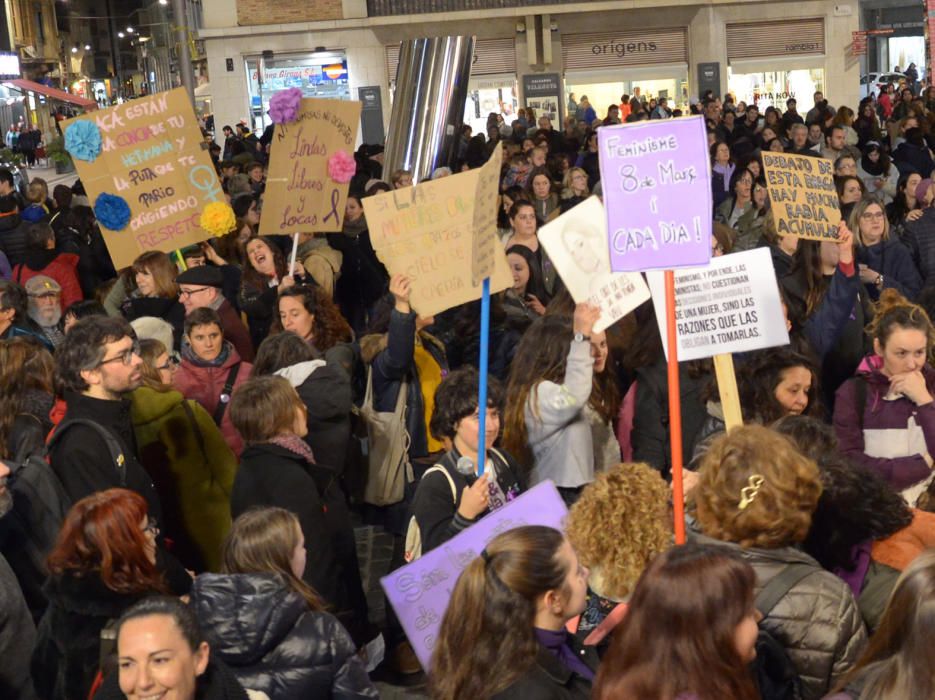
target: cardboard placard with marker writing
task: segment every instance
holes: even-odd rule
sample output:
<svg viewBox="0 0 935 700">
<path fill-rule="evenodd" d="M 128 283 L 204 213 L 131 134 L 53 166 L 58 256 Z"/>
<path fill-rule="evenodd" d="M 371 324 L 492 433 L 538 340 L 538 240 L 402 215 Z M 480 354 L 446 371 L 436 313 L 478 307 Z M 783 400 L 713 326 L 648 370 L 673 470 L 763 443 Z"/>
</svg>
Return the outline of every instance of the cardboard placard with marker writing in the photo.
<svg viewBox="0 0 935 700">
<path fill-rule="evenodd" d="M 833 164 L 830 160 L 800 155 L 768 152 L 764 151 L 762 157 L 764 171 L 770 203 L 770 211 L 776 226 L 776 232 L 781 236 L 790 235 L 805 239 L 822 240 L 836 240 L 841 215 L 833 171 Z"/>
<path fill-rule="evenodd" d="M 117 269 L 128 266 L 142 253 L 151 250 L 169 251 L 197 243 L 211 236 L 198 225 L 204 206 L 215 201 L 224 201 L 224 196 L 190 101 L 183 87 L 138 99 L 62 122 L 63 131 L 66 135 L 70 126 L 79 121 L 95 122 L 101 134 L 101 153 L 92 161 L 75 158 L 76 168 L 92 205 L 102 193 L 122 197 L 130 207 L 131 220 L 124 230 L 113 231 L 101 225 L 103 237 Z"/>
<path fill-rule="evenodd" d="M 295 122 L 275 125 L 259 232 L 263 235 L 324 232 L 334 232 L 342 229 L 349 182 L 337 182 L 329 173 L 328 160 L 341 150 L 352 158 L 360 120 L 361 102 L 304 98 Z"/>
</svg>

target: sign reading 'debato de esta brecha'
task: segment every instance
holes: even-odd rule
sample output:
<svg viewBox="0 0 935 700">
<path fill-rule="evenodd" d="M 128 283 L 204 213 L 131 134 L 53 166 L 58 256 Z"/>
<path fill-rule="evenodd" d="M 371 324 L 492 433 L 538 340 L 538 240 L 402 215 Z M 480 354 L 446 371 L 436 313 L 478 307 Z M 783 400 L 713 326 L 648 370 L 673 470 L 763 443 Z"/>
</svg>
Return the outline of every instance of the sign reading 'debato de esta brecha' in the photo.
<svg viewBox="0 0 935 700">
<path fill-rule="evenodd" d="M 704 118 L 698 117 L 646 121 L 600 128 L 598 132 L 601 180 L 607 216 L 611 269 L 616 272 L 633 272 L 654 269 L 667 269 L 708 264 L 711 255 L 712 199 L 707 139 Z"/>
</svg>

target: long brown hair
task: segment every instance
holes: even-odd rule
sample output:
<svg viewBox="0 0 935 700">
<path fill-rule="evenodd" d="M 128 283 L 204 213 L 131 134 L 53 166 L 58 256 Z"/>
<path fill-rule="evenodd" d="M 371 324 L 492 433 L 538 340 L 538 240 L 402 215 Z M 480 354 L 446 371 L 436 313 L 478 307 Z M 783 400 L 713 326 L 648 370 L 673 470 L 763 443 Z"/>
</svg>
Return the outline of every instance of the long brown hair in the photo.
<svg viewBox="0 0 935 700">
<path fill-rule="evenodd" d="M 538 647 L 533 628 L 538 598 L 550 590 L 564 590 L 567 571 L 557 555 L 565 540 L 559 531 L 543 526 L 522 526 L 499 535 L 488 544 L 483 553 L 467 566 L 458 579 L 442 622 L 433 654 L 429 681 L 430 695 L 435 700 L 485 700 L 511 685 L 534 665 Z"/>
<path fill-rule="evenodd" d="M 251 236 L 243 245 L 243 268 L 242 283 L 245 288 L 252 288 L 263 292 L 268 288 L 269 278 L 255 269 L 247 253 L 247 248 L 252 241 L 260 240 L 266 245 L 272 258 L 277 279 L 281 282 L 284 276 L 288 275 L 286 261 L 282 249 L 269 236 Z"/>
<path fill-rule="evenodd" d="M 838 685 L 837 692 L 852 683 L 863 687 L 859 697 L 863 700 L 882 700 L 892 698 L 935 698 L 935 674 L 931 661 L 935 653 L 935 638 L 931 633 L 935 626 L 935 552 L 929 550 L 916 558 L 903 573 L 895 585 L 879 626 L 856 665 Z"/>
<path fill-rule="evenodd" d="M 353 338 L 353 331 L 335 303 L 322 288 L 303 285 L 294 285 L 282 291 L 277 302 L 277 307 L 273 315 L 271 335 L 282 332 L 283 329 L 278 306 L 281 299 L 285 297 L 294 297 L 300 301 L 307 312 L 313 316 L 312 329 L 312 343 L 317 350 L 324 352 L 342 342 L 351 342 Z"/>
<path fill-rule="evenodd" d="M 524 408 L 531 399 L 534 418 L 539 418 L 536 414 L 536 395 L 538 384 L 544 381 L 563 382 L 570 344 L 573 338 L 571 320 L 558 316 L 544 316 L 534 322 L 524 334 L 518 346 L 511 368 L 506 391 L 507 399 L 503 420 L 503 448 L 528 467 L 532 467 L 532 457 L 528 444 L 528 433 Z"/>
<path fill-rule="evenodd" d="M 313 611 L 324 610 L 324 603 L 312 587 L 296 576 L 291 567 L 291 555 L 299 543 L 300 525 L 298 518 L 290 511 L 277 507 L 258 507 L 247 510 L 235 520 L 223 545 L 221 572 L 229 574 L 248 573 L 274 573 L 279 575 L 293 591 L 299 594 Z"/>
<path fill-rule="evenodd" d="M 72 506 L 65 519 L 57 541 L 48 558 L 48 567 L 51 574 L 60 576 L 68 574 L 77 577 L 99 576 L 108 589 L 120 593 L 169 592 L 155 564 L 147 557 L 147 535 L 140 526 L 147 513 L 147 505 L 142 496 L 126 489 L 108 489 L 83 498 Z"/>
<path fill-rule="evenodd" d="M 154 290 L 158 297 L 173 299 L 178 297 L 178 287 L 175 281 L 178 272 L 177 267 L 168 254 L 158 251 L 147 251 L 139 256 L 133 261 L 132 268 L 133 273 L 146 272 L 153 276 Z"/>
<path fill-rule="evenodd" d="M 28 390 L 37 390 L 47 394 L 53 394 L 54 360 L 49 352 L 37 342 L 25 337 L 19 337 L 0 342 L 0 458 L 8 458 L 14 456 L 7 453 L 8 439 L 16 418 L 20 413 L 25 394 Z"/>
<path fill-rule="evenodd" d="M 734 641 L 736 629 L 743 619 L 754 612 L 755 573 L 750 566 L 724 548 L 688 544 L 676 547 L 658 556 L 642 574 L 630 601 L 626 619 L 614 636 L 596 677 L 592 697 L 596 700 L 673 700 L 683 693 L 702 700 L 753 700 L 759 696 L 745 660 L 740 657 Z"/>
</svg>

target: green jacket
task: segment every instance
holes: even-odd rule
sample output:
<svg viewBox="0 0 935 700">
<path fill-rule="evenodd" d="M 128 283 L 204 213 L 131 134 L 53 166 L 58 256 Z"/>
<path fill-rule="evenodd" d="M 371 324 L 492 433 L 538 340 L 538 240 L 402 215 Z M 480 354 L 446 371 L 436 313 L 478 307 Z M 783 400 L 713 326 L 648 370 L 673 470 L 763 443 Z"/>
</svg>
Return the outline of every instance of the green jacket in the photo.
<svg viewBox="0 0 935 700">
<path fill-rule="evenodd" d="M 219 571 L 222 544 L 231 526 L 229 500 L 238 462 L 210 415 L 195 401 L 185 399 L 177 390 L 159 391 L 143 386 L 131 393 L 131 412 L 140 460 L 153 479 L 161 500 L 165 522 L 158 524 L 167 538 L 173 542 L 172 550 L 189 569 Z"/>
</svg>

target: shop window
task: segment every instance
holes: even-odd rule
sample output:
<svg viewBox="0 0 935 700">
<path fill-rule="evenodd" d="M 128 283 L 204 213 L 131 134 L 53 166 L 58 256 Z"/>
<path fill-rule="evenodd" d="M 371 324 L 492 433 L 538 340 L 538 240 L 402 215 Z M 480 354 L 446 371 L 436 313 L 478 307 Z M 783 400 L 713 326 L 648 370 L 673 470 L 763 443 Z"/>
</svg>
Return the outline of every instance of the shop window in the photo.
<svg viewBox="0 0 935 700">
<path fill-rule="evenodd" d="M 666 97 L 669 109 L 681 109 L 687 114 L 689 98 L 687 76 L 683 74 L 669 77 L 609 82 L 602 82 L 592 79 L 588 79 L 586 75 L 579 77 L 569 74 L 565 75 L 565 101 L 567 105 L 570 94 L 574 94 L 576 102 L 586 95 L 589 102 L 601 120 L 607 116 L 608 108 L 612 105 L 620 105 L 620 98 L 625 94 L 635 97 L 637 87 L 640 98 L 646 101 Z"/>
<path fill-rule="evenodd" d="M 784 112 L 786 108 L 786 101 L 790 98 L 797 99 L 799 112 L 804 114 L 812 105 L 812 97 L 815 92 L 825 92 L 824 69 L 798 69 L 785 71 L 738 73 L 729 68 L 728 79 L 728 87 L 736 102 L 743 102 L 747 104 L 756 104 L 762 112 L 767 107 L 772 106 Z"/>
</svg>

